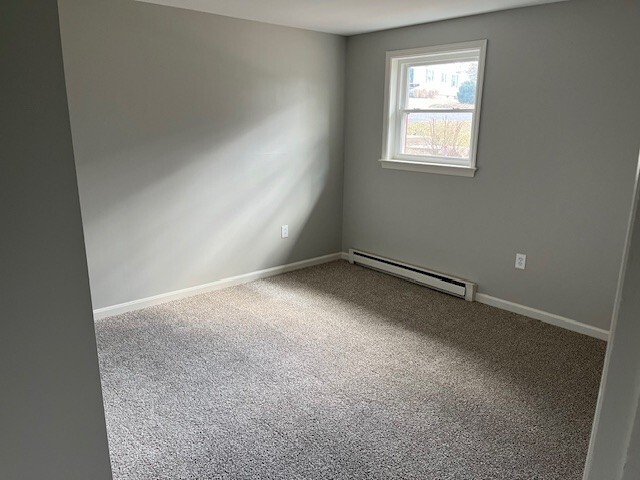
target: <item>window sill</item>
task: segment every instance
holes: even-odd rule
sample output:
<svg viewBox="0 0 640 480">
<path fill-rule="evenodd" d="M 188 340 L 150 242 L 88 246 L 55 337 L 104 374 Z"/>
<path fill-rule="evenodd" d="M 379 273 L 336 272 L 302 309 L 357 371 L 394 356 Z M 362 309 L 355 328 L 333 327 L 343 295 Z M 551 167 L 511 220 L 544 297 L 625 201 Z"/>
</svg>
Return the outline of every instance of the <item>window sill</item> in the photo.
<svg viewBox="0 0 640 480">
<path fill-rule="evenodd" d="M 474 177 L 477 169 L 474 167 L 448 165 L 392 159 L 381 159 L 380 161 L 382 168 L 400 170 L 439 174 L 460 176 L 469 177 Z"/>
</svg>

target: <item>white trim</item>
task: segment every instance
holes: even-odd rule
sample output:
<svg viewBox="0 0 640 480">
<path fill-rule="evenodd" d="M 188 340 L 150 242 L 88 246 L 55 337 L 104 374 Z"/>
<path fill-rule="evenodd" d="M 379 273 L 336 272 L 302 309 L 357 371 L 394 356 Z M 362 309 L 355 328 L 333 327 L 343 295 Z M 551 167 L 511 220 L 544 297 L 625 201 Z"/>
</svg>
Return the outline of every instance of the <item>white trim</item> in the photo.
<svg viewBox="0 0 640 480">
<path fill-rule="evenodd" d="M 386 60 L 384 94 L 384 106 L 382 152 L 382 167 L 431 173 L 442 173 L 454 175 L 474 176 L 477 157 L 477 149 L 479 138 L 479 126 L 481 111 L 487 42 L 487 39 L 460 43 L 391 51 L 386 51 Z M 406 155 L 400 153 L 398 142 L 403 136 L 401 132 L 403 122 L 398 117 L 400 111 L 407 111 L 404 104 L 405 100 L 401 97 L 405 87 L 406 66 L 413 61 L 424 58 L 426 63 L 431 63 L 427 57 L 432 57 L 434 63 L 446 63 L 447 56 L 454 59 L 462 55 L 467 55 L 474 51 L 473 57 L 478 59 L 478 67 L 476 87 L 475 105 L 472 116 L 471 147 L 468 161 L 463 166 L 469 168 L 464 175 L 458 171 L 444 171 L 433 167 L 455 166 L 457 159 L 449 159 L 442 157 L 441 162 L 433 163 L 427 167 L 420 165 L 422 158 L 410 158 Z M 421 108 L 409 111 L 421 111 Z M 465 108 L 460 113 L 466 112 Z"/>
<path fill-rule="evenodd" d="M 391 159 L 380 159 L 379 161 L 381 164 L 382 168 L 389 169 L 410 171 L 460 176 L 469 177 L 474 177 L 477 169 L 473 167 L 451 165 L 437 164 L 422 162 Z"/>
<path fill-rule="evenodd" d="M 637 163 L 631 209 L 627 224 L 627 230 L 619 273 L 612 317 L 610 339 L 605 356 L 602 375 L 599 390 L 598 400 L 594 417 L 583 477 L 583 480 L 589 480 L 593 478 L 592 474 L 594 457 L 594 450 L 596 446 L 597 436 L 600 426 L 600 422 L 606 390 L 609 380 L 612 351 L 616 338 L 615 334 L 618 320 L 618 316 L 622 299 L 624 282 L 630 251 L 636 217 L 640 201 L 640 155 Z M 627 449 L 628 447 L 632 430 L 627 433 Z M 620 464 L 617 468 L 623 468 Z"/>
<path fill-rule="evenodd" d="M 206 284 L 157 295 L 93 310 L 94 320 L 98 320 L 120 314 L 133 311 L 179 299 L 247 283 L 252 281 L 341 259 L 351 261 L 350 254 L 345 251 L 261 270 L 223 279 Z M 482 303 L 526 316 L 563 328 L 581 333 L 607 341 L 609 337 L 608 331 L 581 323 L 571 319 L 518 304 L 480 293 L 475 293 L 475 300 Z"/>
<path fill-rule="evenodd" d="M 183 298 L 210 292 L 229 287 L 244 284 L 256 280 L 337 260 L 344 259 L 348 259 L 348 254 L 344 252 L 340 252 L 331 254 L 283 265 L 239 275 L 219 280 L 214 282 L 157 295 L 116 305 L 101 308 L 93 310 L 94 320 L 98 320 L 108 317 L 156 305 Z"/>
<path fill-rule="evenodd" d="M 609 331 L 579 322 L 575 320 L 512 302 L 481 293 L 476 293 L 475 300 L 481 303 L 522 315 L 556 326 L 603 340 L 608 341 L 609 337 Z"/>
<path fill-rule="evenodd" d="M 475 114 L 475 109 L 453 108 L 455 109 L 440 109 L 442 108 L 434 109 L 425 109 L 413 108 L 411 109 L 405 108 L 400 110 L 404 113 L 468 113 Z M 449 158 L 451 157 L 446 157 Z"/>
</svg>

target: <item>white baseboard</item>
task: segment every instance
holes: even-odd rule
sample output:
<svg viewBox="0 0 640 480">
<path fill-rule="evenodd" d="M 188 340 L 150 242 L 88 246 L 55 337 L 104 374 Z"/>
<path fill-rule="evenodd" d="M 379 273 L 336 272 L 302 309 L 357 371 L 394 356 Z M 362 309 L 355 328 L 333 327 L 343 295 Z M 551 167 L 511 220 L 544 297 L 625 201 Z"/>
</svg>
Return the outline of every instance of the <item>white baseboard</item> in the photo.
<svg viewBox="0 0 640 480">
<path fill-rule="evenodd" d="M 94 321 L 111 316 L 133 311 L 179 299 L 250 282 L 258 279 L 265 278 L 292 271 L 341 259 L 349 261 L 349 255 L 346 251 L 336 253 L 240 275 L 223 279 L 206 284 L 175 291 L 94 310 Z M 564 317 L 529 307 L 481 293 L 476 293 L 475 298 L 478 302 L 532 318 L 563 328 L 607 341 L 609 337 L 609 331 L 595 327 Z"/>
<path fill-rule="evenodd" d="M 101 308 L 93 310 L 94 320 L 97 320 L 116 315 L 152 306 L 187 297 L 205 293 L 229 287 L 244 284 L 258 279 L 265 278 L 292 271 L 341 259 L 348 259 L 348 254 L 341 252 L 336 253 L 266 269 L 223 279 L 206 284 L 157 295 L 116 305 Z"/>
<path fill-rule="evenodd" d="M 571 319 L 540 310 L 512 302 L 501 299 L 486 294 L 476 293 L 475 300 L 481 303 L 526 316 L 552 325 L 607 341 L 609 337 L 609 331 L 582 323 Z"/>
</svg>

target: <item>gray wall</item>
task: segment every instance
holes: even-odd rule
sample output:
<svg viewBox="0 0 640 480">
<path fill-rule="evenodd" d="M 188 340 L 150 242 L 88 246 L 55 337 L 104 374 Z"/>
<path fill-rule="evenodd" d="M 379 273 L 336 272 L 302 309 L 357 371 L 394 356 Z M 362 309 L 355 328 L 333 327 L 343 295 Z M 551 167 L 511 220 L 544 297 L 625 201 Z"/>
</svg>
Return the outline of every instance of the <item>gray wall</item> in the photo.
<svg viewBox="0 0 640 480">
<path fill-rule="evenodd" d="M 639 478 L 640 470 L 640 317 L 640 213 L 637 206 L 639 191 L 636 186 L 634 198 L 635 204 L 634 221 L 629 229 L 625 255 L 625 264 L 620 275 L 620 284 L 617 295 L 611 341 L 609 342 L 604 372 L 594 425 L 587 465 L 585 480 L 633 480 Z"/>
<path fill-rule="evenodd" d="M 635 424 L 627 451 L 626 464 L 625 462 L 623 480 L 637 480 L 640 476 L 640 400 L 636 406 L 635 415 Z M 640 390 L 640 380 L 638 380 L 636 386 L 636 399 L 638 396 L 638 390 Z M 640 368 L 637 373 L 640 378 Z"/>
<path fill-rule="evenodd" d="M 72 129 L 94 307 L 99 308 L 201 284 L 255 270 L 340 251 L 342 218 L 343 120 L 345 41 L 342 37 L 256 23 L 127 0 L 60 0 L 61 27 Z M 280 240 L 280 225 L 289 224 L 290 239 Z"/>
<path fill-rule="evenodd" d="M 636 220 L 630 225 L 625 252 L 624 265 L 620 275 L 611 339 L 607 348 L 607 354 L 589 452 L 585 480 L 630 480 L 637 479 L 640 472 L 640 412 L 639 407 L 640 385 L 640 288 L 640 212 L 637 205 L 640 192 L 637 187 L 634 195 L 635 209 L 632 216 Z"/>
<path fill-rule="evenodd" d="M 520 9 L 351 37 L 347 44 L 346 133 L 343 249 L 355 247 L 476 280 L 481 292 L 604 328 L 609 328 L 638 151 L 640 64 L 637 60 L 640 33 L 637 1 L 575 1 Z M 378 163 L 381 153 L 385 51 L 474 40 L 488 38 L 485 81 L 478 152 L 478 171 L 475 179 L 382 169 Z M 515 253 L 528 254 L 526 271 L 514 270 Z"/>
<path fill-rule="evenodd" d="M 0 175 L 0 216 L 2 227 L 0 242 L 0 476 L 4 480 L 40 479 L 57 480 L 105 480 L 111 478 L 80 212 L 65 88 L 56 1 L 2 2 L 0 10 L 0 119 L 2 171 Z"/>
</svg>

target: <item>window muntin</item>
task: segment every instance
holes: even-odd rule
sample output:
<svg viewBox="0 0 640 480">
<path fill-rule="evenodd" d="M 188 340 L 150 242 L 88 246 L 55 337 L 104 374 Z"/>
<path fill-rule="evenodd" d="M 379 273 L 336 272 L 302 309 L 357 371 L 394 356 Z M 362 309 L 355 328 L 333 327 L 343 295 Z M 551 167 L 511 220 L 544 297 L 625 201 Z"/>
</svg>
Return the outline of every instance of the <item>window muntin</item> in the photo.
<svg viewBox="0 0 640 480">
<path fill-rule="evenodd" d="M 474 168 L 478 129 L 478 122 L 486 41 L 479 41 L 404 51 L 388 52 L 386 134 L 382 160 L 418 162 L 440 165 Z"/>
</svg>

